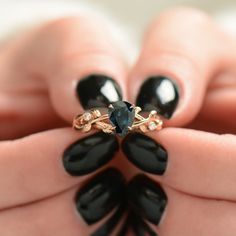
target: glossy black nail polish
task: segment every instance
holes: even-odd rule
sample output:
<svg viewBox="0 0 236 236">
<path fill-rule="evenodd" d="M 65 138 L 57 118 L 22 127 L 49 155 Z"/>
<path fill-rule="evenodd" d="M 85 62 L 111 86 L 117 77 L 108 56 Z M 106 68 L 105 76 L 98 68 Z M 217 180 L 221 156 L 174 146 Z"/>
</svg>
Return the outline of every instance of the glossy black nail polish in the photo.
<svg viewBox="0 0 236 236">
<path fill-rule="evenodd" d="M 71 175 L 76 176 L 84 175 L 92 172 L 109 162 L 113 158 L 119 147 L 117 138 L 113 135 L 106 134 L 102 132 L 100 132 L 93 135 L 81 139 L 70 146 L 65 150 L 63 157 L 63 162 L 65 170 Z"/>
<path fill-rule="evenodd" d="M 92 224 L 100 220 L 113 210 L 113 208 L 117 206 L 122 202 L 124 198 L 125 186 L 125 181 L 122 175 L 118 170 L 112 168 L 104 171 L 98 175 L 92 178 L 85 186 L 81 188 L 76 197 L 76 203 L 77 209 L 83 218 L 88 224 Z"/>
<path fill-rule="evenodd" d="M 122 149 L 127 158 L 135 165 L 139 168 L 147 172 L 159 175 L 163 175 L 167 167 L 168 155 L 164 147 L 159 144 L 154 140 L 147 136 L 140 133 L 130 133 L 130 134 L 126 136 L 124 140 L 122 142 Z"/>
<path fill-rule="evenodd" d="M 142 84 L 142 85 L 139 91 L 136 101 L 136 105 L 139 106 L 145 111 L 157 110 L 158 113 L 168 119 L 172 116 L 177 106 L 179 98 L 179 94 L 177 86 L 172 80 L 166 77 L 162 76 L 154 76 L 149 78 Z"/>
<path fill-rule="evenodd" d="M 113 79 L 109 77 L 104 75 L 95 74 L 86 77 L 80 80 L 77 85 L 76 90 L 77 95 L 80 101 L 80 102 L 84 109 L 90 109 L 96 107 L 108 107 L 109 104 L 117 101 L 122 100 L 122 94 L 121 89 L 117 82 Z"/>
<path fill-rule="evenodd" d="M 155 182 L 149 178 L 143 175 L 138 175 L 131 180 L 128 186 L 127 191 L 128 200 L 131 207 L 134 211 L 137 214 L 143 217 L 152 223 L 158 225 L 160 221 L 167 204 L 167 197 L 166 195 L 160 186 Z"/>
</svg>

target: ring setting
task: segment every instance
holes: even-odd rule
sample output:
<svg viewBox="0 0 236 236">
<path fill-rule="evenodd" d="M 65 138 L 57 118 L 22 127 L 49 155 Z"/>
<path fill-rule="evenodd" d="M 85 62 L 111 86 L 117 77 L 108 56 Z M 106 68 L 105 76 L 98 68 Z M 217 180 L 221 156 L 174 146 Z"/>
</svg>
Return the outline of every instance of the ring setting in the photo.
<svg viewBox="0 0 236 236">
<path fill-rule="evenodd" d="M 142 116 L 144 115 L 138 114 L 143 110 L 139 107 L 133 105 L 128 102 L 124 101 L 119 101 L 110 104 L 106 113 L 102 114 L 102 112 L 98 109 L 94 109 L 87 111 L 84 113 L 76 116 L 73 121 L 73 128 L 80 131 L 84 132 L 88 132 L 93 129 L 101 130 L 106 133 L 115 133 L 122 137 L 124 137 L 128 132 L 133 131 L 139 131 L 145 133 L 149 131 L 157 131 L 162 130 L 163 122 L 155 110 L 150 111 L 147 117 Z"/>
</svg>

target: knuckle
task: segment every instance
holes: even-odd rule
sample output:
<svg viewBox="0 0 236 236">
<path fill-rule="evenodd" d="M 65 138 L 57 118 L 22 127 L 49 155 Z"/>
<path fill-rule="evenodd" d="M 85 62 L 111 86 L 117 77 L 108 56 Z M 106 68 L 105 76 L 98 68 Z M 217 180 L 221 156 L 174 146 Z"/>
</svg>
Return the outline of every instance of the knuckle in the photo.
<svg viewBox="0 0 236 236">
<path fill-rule="evenodd" d="M 50 21 L 45 24 L 45 30 L 51 31 L 54 30 L 70 30 L 72 27 L 72 29 L 79 24 L 85 19 L 79 16 L 75 17 L 73 16 L 69 16 L 71 17 L 65 17 Z"/>
<path fill-rule="evenodd" d="M 70 54 L 73 50 L 75 51 L 74 47 L 78 45 L 78 29 L 81 29 L 77 26 L 80 22 L 79 17 L 68 17 L 59 19 L 51 21 L 44 24 L 34 37 L 32 50 L 31 55 L 32 53 L 37 60 L 42 64 L 40 66 L 47 69 L 49 64 L 51 66 L 56 57 L 58 61 L 67 56 L 64 55 Z M 37 66 L 36 64 L 36 68 L 38 68 Z"/>
<path fill-rule="evenodd" d="M 209 15 L 202 11 L 194 8 L 186 7 L 175 7 L 164 12 L 154 19 L 152 23 L 149 26 L 146 32 L 144 40 L 149 40 L 153 41 L 154 38 L 157 43 L 158 40 L 161 41 L 169 42 L 169 45 L 174 42 L 173 47 L 175 46 L 175 43 L 181 44 L 187 44 L 191 49 L 193 44 L 189 41 L 197 41 L 202 42 L 202 35 L 205 35 L 205 39 L 212 38 L 212 34 L 214 37 L 217 30 L 217 26 Z M 177 37 L 177 35 L 184 35 L 190 40 L 184 40 L 180 37 Z"/>
<path fill-rule="evenodd" d="M 208 22 L 212 21 L 211 17 L 205 12 L 197 8 L 192 7 L 178 6 L 173 8 L 172 8 L 162 13 L 161 14 L 156 20 L 166 21 L 173 22 L 179 22 L 195 24 L 204 24 L 207 22 Z"/>
<path fill-rule="evenodd" d="M 56 43 L 57 42 L 59 42 L 61 46 L 62 45 L 68 44 L 68 42 L 75 34 L 76 31 L 77 33 L 83 23 L 81 22 L 80 18 L 74 17 L 65 17 L 67 18 L 63 18 L 52 21 L 49 22 L 44 25 L 41 32 L 39 32 L 40 35 L 50 42 L 53 41 Z"/>
<path fill-rule="evenodd" d="M 80 16 L 76 17 L 67 17 L 59 19 L 46 23 L 39 35 L 40 42 L 44 41 L 46 43 L 42 43 L 44 51 L 50 51 L 52 55 L 57 56 L 58 60 L 66 60 L 72 56 L 86 53 L 87 51 L 92 53 L 94 52 L 100 51 L 100 48 L 104 48 L 105 42 L 104 37 L 101 37 L 105 31 L 103 22 L 95 19 L 88 16 Z"/>
<path fill-rule="evenodd" d="M 91 32 L 96 32 L 98 28 L 103 25 L 102 22 L 97 19 L 93 17 L 89 17 L 89 15 L 83 15 L 79 16 L 71 16 L 58 19 L 49 22 L 45 24 L 44 31 L 47 32 L 52 32 L 61 37 L 64 38 L 71 35 L 77 35 L 83 34 L 85 35 L 90 33 Z"/>
</svg>

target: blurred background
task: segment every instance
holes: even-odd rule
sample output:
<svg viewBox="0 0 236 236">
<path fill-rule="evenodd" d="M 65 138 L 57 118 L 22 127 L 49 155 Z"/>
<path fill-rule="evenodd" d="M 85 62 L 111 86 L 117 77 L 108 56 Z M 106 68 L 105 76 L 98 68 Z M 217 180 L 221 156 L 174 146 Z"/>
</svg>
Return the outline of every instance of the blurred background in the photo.
<svg viewBox="0 0 236 236">
<path fill-rule="evenodd" d="M 0 0 L 0 39 L 8 35 L 22 27 L 36 23 L 40 21 L 58 17 L 63 15 L 72 14 L 76 14 L 83 9 L 87 9 L 91 6 L 96 9 L 106 12 L 114 19 L 121 23 L 125 27 L 129 28 L 135 34 L 140 34 L 151 19 L 161 11 L 167 8 L 177 5 L 182 5 L 195 6 L 207 11 L 218 19 L 222 23 L 236 32 L 236 0 L 118 0 L 42 0 Z"/>
</svg>

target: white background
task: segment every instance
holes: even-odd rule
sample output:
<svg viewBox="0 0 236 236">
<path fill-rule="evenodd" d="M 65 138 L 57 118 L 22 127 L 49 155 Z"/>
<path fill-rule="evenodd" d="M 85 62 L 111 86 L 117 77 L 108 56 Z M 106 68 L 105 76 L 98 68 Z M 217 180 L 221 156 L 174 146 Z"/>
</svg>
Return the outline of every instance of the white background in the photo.
<svg viewBox="0 0 236 236">
<path fill-rule="evenodd" d="M 140 35 L 143 30 L 150 20 L 161 11 L 169 7 L 177 5 L 187 5 L 199 7 L 204 10 L 208 11 L 210 14 L 215 15 L 222 21 L 227 24 L 229 28 L 233 28 L 236 33 L 236 0 L 178 0 L 0 0 L 0 40 L 19 29 L 28 25 L 42 21 L 42 19 L 48 19 L 58 17 L 64 15 L 77 14 L 82 9 L 81 5 L 87 5 L 100 8 L 107 12 L 115 19 L 122 23 L 126 27 L 133 31 L 135 34 Z"/>
</svg>

